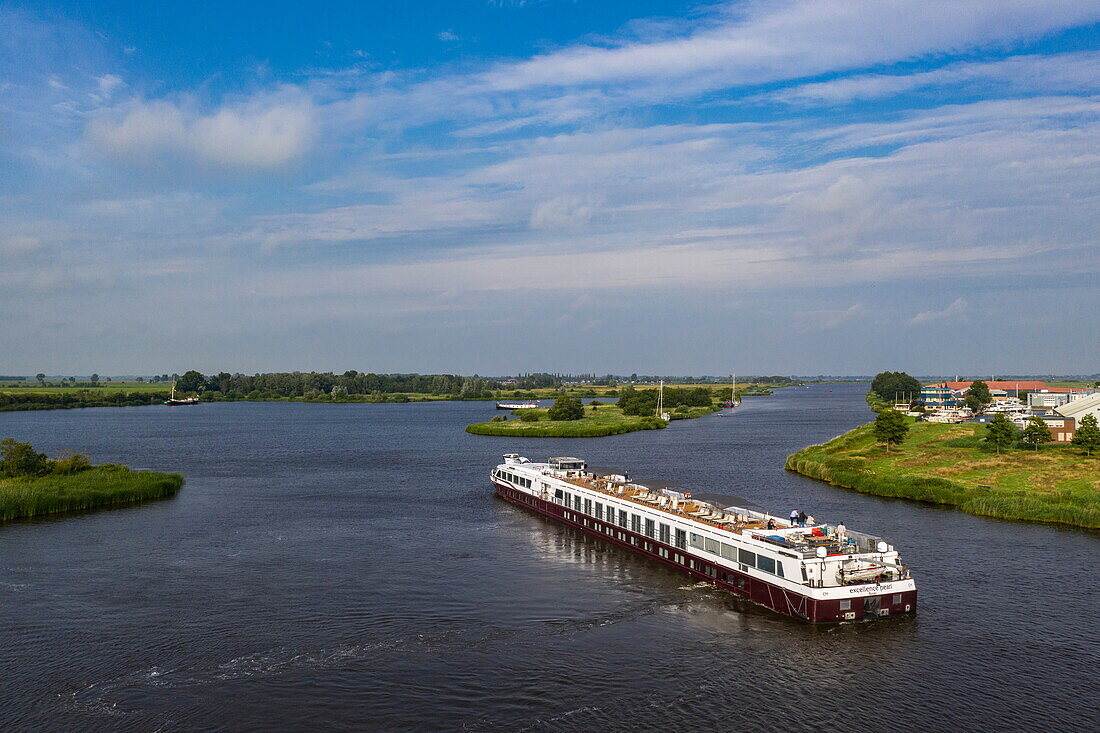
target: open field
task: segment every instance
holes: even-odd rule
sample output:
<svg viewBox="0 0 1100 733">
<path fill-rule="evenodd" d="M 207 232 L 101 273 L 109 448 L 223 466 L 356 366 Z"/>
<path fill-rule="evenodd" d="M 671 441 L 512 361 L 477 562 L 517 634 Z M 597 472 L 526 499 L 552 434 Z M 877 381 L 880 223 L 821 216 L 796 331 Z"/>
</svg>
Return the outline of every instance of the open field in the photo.
<svg viewBox="0 0 1100 733">
<path fill-rule="evenodd" d="M 1072 446 L 1047 444 L 1038 451 L 1017 448 L 998 454 L 981 446 L 985 425 L 914 423 L 904 443 L 888 452 L 875 444 L 870 425 L 861 426 L 822 445 L 806 447 L 787 458 L 786 469 L 865 493 L 953 505 L 970 513 L 1001 518 L 1058 523 L 1100 529 L 1100 456 L 1088 457 Z"/>
<path fill-rule="evenodd" d="M 171 388 L 171 383 L 162 383 L 136 382 L 131 380 L 106 382 L 101 382 L 96 386 L 75 386 L 59 385 L 47 381 L 45 386 L 35 381 L 28 380 L 24 382 L 0 382 L 0 392 L 15 394 L 66 394 L 84 391 L 96 393 L 117 392 L 121 391 L 130 392 L 169 392 Z"/>
<path fill-rule="evenodd" d="M 668 423 L 653 416 L 627 416 L 617 405 L 605 404 L 597 407 L 585 406 L 585 417 L 572 421 L 550 421 L 546 419 L 547 409 L 516 410 L 516 414 L 530 413 L 539 414 L 539 422 L 529 422 L 519 419 L 512 419 L 507 421 L 478 423 L 467 426 L 466 431 L 478 435 L 488 435 L 522 437 L 600 437 L 625 433 L 640 430 L 663 429 Z M 690 419 L 713 413 L 716 408 L 706 407 L 692 407 L 680 412 L 673 411 L 673 419 Z"/>
<path fill-rule="evenodd" d="M 41 516 L 50 514 L 115 506 L 171 496 L 177 493 L 183 485 L 182 475 L 131 470 L 123 466 L 103 465 L 72 474 L 0 479 L 0 521 Z"/>
</svg>

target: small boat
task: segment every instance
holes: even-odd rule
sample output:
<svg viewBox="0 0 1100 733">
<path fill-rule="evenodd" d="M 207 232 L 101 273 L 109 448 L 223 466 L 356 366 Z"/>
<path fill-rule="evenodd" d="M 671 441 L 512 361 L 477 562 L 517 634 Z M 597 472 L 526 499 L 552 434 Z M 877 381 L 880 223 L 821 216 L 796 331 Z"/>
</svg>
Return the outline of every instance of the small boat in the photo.
<svg viewBox="0 0 1100 733">
<path fill-rule="evenodd" d="M 170 397 L 162 404 L 169 406 L 179 406 L 199 404 L 199 399 L 197 396 L 193 396 L 184 398 L 175 398 L 175 382 L 173 382 Z"/>
<path fill-rule="evenodd" d="M 504 410 L 531 409 L 538 408 L 539 404 L 537 402 L 529 401 L 527 402 L 500 402 L 496 403 L 496 409 Z"/>
</svg>

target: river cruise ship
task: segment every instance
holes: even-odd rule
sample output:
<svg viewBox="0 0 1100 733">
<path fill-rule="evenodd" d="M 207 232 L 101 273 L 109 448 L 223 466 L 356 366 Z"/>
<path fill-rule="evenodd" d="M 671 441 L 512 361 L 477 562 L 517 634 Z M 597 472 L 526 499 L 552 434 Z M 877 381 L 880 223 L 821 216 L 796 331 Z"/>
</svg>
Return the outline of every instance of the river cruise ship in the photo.
<svg viewBox="0 0 1100 733">
<path fill-rule="evenodd" d="M 800 527 L 783 518 L 750 508 L 748 502 L 731 497 L 688 491 L 664 481 L 634 480 L 623 471 L 591 467 L 576 457 L 556 457 L 539 464 L 517 454 L 507 454 L 490 475 L 497 494 L 502 498 L 639 553 L 785 615 L 812 622 L 840 622 L 893 616 L 916 611 L 916 584 L 894 547 L 879 537 L 824 524 Z"/>
</svg>

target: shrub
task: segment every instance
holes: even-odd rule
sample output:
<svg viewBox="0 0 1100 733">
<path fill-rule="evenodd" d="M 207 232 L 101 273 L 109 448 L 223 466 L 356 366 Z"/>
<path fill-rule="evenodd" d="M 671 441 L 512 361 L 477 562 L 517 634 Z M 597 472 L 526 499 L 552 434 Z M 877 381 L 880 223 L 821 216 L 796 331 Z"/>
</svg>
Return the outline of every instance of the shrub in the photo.
<svg viewBox="0 0 1100 733">
<path fill-rule="evenodd" d="M 550 407 L 547 413 L 548 419 L 554 421 L 572 421 L 581 419 L 584 415 L 584 408 L 579 399 L 571 397 L 562 397 L 557 399 L 554 405 Z"/>
<path fill-rule="evenodd" d="M 538 422 L 541 416 L 538 412 L 531 410 L 525 410 L 520 413 L 519 419 L 524 422 Z"/>
</svg>

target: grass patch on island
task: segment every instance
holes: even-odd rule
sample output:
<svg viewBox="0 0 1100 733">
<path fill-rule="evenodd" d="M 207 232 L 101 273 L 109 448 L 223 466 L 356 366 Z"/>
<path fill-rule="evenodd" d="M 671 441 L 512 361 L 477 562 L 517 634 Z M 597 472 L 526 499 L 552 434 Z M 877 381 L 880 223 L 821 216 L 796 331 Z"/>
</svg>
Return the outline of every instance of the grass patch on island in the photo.
<svg viewBox="0 0 1100 733">
<path fill-rule="evenodd" d="M 467 426 L 466 431 L 473 434 L 518 437 L 599 437 L 621 434 L 641 430 L 661 429 L 667 426 L 668 422 L 652 416 L 627 416 L 617 405 L 605 404 L 594 407 L 585 405 L 584 418 L 567 421 L 552 421 L 547 419 L 547 409 L 518 410 L 514 412 L 519 418 L 478 423 Z M 691 419 L 714 412 L 714 407 L 692 407 L 670 412 L 673 419 Z M 531 420 L 532 416 L 537 416 L 537 420 Z"/>
<path fill-rule="evenodd" d="M 0 522 L 66 512 L 78 511 L 129 504 L 176 495 L 184 483 L 182 475 L 142 471 L 134 471 L 124 466 L 108 464 L 95 467 L 72 474 L 31 477 L 0 478 Z"/>
<path fill-rule="evenodd" d="M 869 423 L 821 445 L 809 446 L 787 457 L 786 469 L 864 493 L 952 505 L 970 513 L 1004 519 L 1046 522 L 1100 529 L 1100 456 L 1088 457 L 1073 446 L 1046 444 L 1038 450 L 1016 448 L 999 454 L 983 445 L 985 425 L 914 423 L 905 441 L 888 452 L 876 444 Z"/>
</svg>

